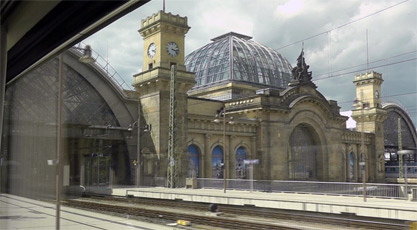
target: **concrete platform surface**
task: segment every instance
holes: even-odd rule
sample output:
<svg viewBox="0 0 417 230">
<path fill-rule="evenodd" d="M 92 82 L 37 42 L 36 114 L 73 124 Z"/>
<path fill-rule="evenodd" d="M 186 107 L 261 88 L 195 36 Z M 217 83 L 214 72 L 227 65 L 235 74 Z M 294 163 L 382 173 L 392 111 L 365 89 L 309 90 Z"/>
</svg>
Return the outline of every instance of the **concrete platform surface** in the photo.
<svg viewBox="0 0 417 230">
<path fill-rule="evenodd" d="M 0 194 L 0 229 L 34 229 L 51 230 L 56 229 L 55 224 L 56 208 L 55 204 L 45 202 L 7 194 Z M 78 209 L 61 206 L 60 229 L 74 229 L 79 230 L 100 229 L 119 230 L 128 229 L 151 230 L 168 230 L 177 229 L 176 227 L 172 227 L 148 223 L 131 219 L 127 216 L 123 217 L 112 216 Z"/>
<path fill-rule="evenodd" d="M 307 211 L 338 214 L 345 213 L 351 213 L 360 216 L 417 221 L 417 202 L 397 199 L 369 198 L 364 202 L 363 197 L 343 196 L 318 195 L 310 194 L 282 193 L 251 192 L 249 191 L 227 190 L 225 194 L 223 190 L 211 189 L 193 189 L 177 188 L 173 189 L 160 187 L 154 188 L 113 188 L 112 195 L 122 196 L 131 195 L 137 197 L 165 199 L 180 199 L 188 201 L 237 205 L 254 205 L 258 207 L 273 208 L 291 210 Z"/>
</svg>

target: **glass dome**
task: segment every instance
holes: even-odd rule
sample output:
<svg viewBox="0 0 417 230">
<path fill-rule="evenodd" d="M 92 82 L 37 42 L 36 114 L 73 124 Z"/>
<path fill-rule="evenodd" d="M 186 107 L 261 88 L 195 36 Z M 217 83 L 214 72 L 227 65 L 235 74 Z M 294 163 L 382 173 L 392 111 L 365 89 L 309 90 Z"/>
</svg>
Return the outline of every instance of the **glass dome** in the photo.
<svg viewBox="0 0 417 230">
<path fill-rule="evenodd" d="M 232 32 L 213 38 L 212 42 L 193 52 L 188 55 L 185 60 L 187 71 L 194 72 L 196 83 L 195 88 L 232 81 L 248 82 L 267 86 L 269 87 L 286 88 L 291 78 L 291 72 L 292 68 L 288 61 L 278 52 L 270 48 L 253 41 L 251 37 Z"/>
</svg>

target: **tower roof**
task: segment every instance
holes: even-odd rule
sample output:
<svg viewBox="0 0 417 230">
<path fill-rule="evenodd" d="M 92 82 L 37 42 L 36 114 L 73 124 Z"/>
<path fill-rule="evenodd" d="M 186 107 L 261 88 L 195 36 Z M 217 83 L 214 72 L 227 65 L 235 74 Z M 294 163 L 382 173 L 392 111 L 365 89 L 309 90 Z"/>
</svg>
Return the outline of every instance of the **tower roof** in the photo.
<svg viewBox="0 0 417 230">
<path fill-rule="evenodd" d="M 187 71 L 194 72 L 195 76 L 196 84 L 194 88 L 198 88 L 215 84 L 222 84 L 227 82 L 234 81 L 254 83 L 270 87 L 281 88 L 287 88 L 288 84 L 291 79 L 291 72 L 292 68 L 286 58 L 273 49 L 253 41 L 251 37 L 233 32 L 231 32 L 211 39 L 212 42 L 194 51 L 188 55 L 185 60 Z"/>
</svg>

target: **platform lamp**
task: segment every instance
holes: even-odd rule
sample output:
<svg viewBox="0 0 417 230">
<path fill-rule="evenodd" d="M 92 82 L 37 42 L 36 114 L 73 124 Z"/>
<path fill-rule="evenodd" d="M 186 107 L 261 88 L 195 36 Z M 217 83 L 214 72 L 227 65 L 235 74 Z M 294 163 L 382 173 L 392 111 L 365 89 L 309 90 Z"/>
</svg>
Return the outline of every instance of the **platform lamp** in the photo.
<svg viewBox="0 0 417 230">
<path fill-rule="evenodd" d="M 62 52 L 59 56 L 58 84 L 58 103 L 57 108 L 58 106 L 57 119 L 57 150 L 56 173 L 56 229 L 59 230 L 60 228 L 60 213 L 61 193 L 61 189 L 63 185 L 63 163 L 62 140 L 62 116 L 63 94 L 63 55 Z M 88 45 L 84 48 L 72 47 L 77 50 L 83 51 L 83 56 L 79 57 L 79 61 L 86 64 L 95 62 L 95 60 L 91 55 L 92 53 L 91 46 Z"/>
<path fill-rule="evenodd" d="M 225 103 L 223 107 L 215 116 L 214 122 L 216 123 L 220 123 L 221 121 L 220 117 L 223 117 L 223 145 L 224 143 L 223 152 L 223 169 L 224 187 L 224 193 L 226 193 L 227 182 L 226 178 L 227 168 L 226 163 L 227 161 L 226 156 L 227 158 L 226 151 L 226 133 L 225 135 L 226 129 L 226 108 Z M 229 121 L 227 122 L 231 125 L 233 125 L 234 124 L 233 117 L 230 117 Z"/>
<path fill-rule="evenodd" d="M 354 103 L 352 106 L 356 109 L 360 109 L 361 111 L 361 144 L 360 153 L 363 157 L 359 163 L 362 169 L 363 190 L 363 199 L 365 203 L 366 201 L 366 161 L 364 141 L 364 109 L 369 108 L 369 103 L 363 101 L 363 90 L 361 90 L 360 93 L 360 100 L 357 98 L 355 98 Z"/>
<path fill-rule="evenodd" d="M 407 201 L 408 199 L 408 189 L 407 172 L 407 160 L 405 159 L 403 159 L 404 169 L 404 173 L 405 189 L 405 197 Z M 404 156 L 409 156 L 414 154 L 414 151 L 412 150 L 401 150 L 396 153 L 401 156 L 399 157 L 404 158 Z"/>
<path fill-rule="evenodd" d="M 74 48 L 78 50 L 84 51 L 83 52 L 83 56 L 79 58 L 79 61 L 83 63 L 89 64 L 90 63 L 94 63 L 95 61 L 95 60 L 92 56 L 92 50 L 90 45 L 86 45 L 85 48 L 73 47 Z"/>
</svg>

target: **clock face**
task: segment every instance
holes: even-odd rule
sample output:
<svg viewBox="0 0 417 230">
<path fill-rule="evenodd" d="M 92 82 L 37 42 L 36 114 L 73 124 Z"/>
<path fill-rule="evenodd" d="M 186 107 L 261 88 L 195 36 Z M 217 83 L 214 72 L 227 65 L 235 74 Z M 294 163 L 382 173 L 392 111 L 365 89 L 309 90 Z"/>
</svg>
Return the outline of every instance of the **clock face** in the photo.
<svg viewBox="0 0 417 230">
<path fill-rule="evenodd" d="M 155 43 L 151 43 L 148 48 L 147 55 L 148 53 L 148 57 L 153 58 L 156 53 L 156 51 L 157 47 L 156 47 Z"/>
<path fill-rule="evenodd" d="M 178 45 L 174 42 L 169 42 L 166 47 L 166 49 L 169 55 L 173 57 L 177 56 L 179 53 L 179 49 Z"/>
</svg>

